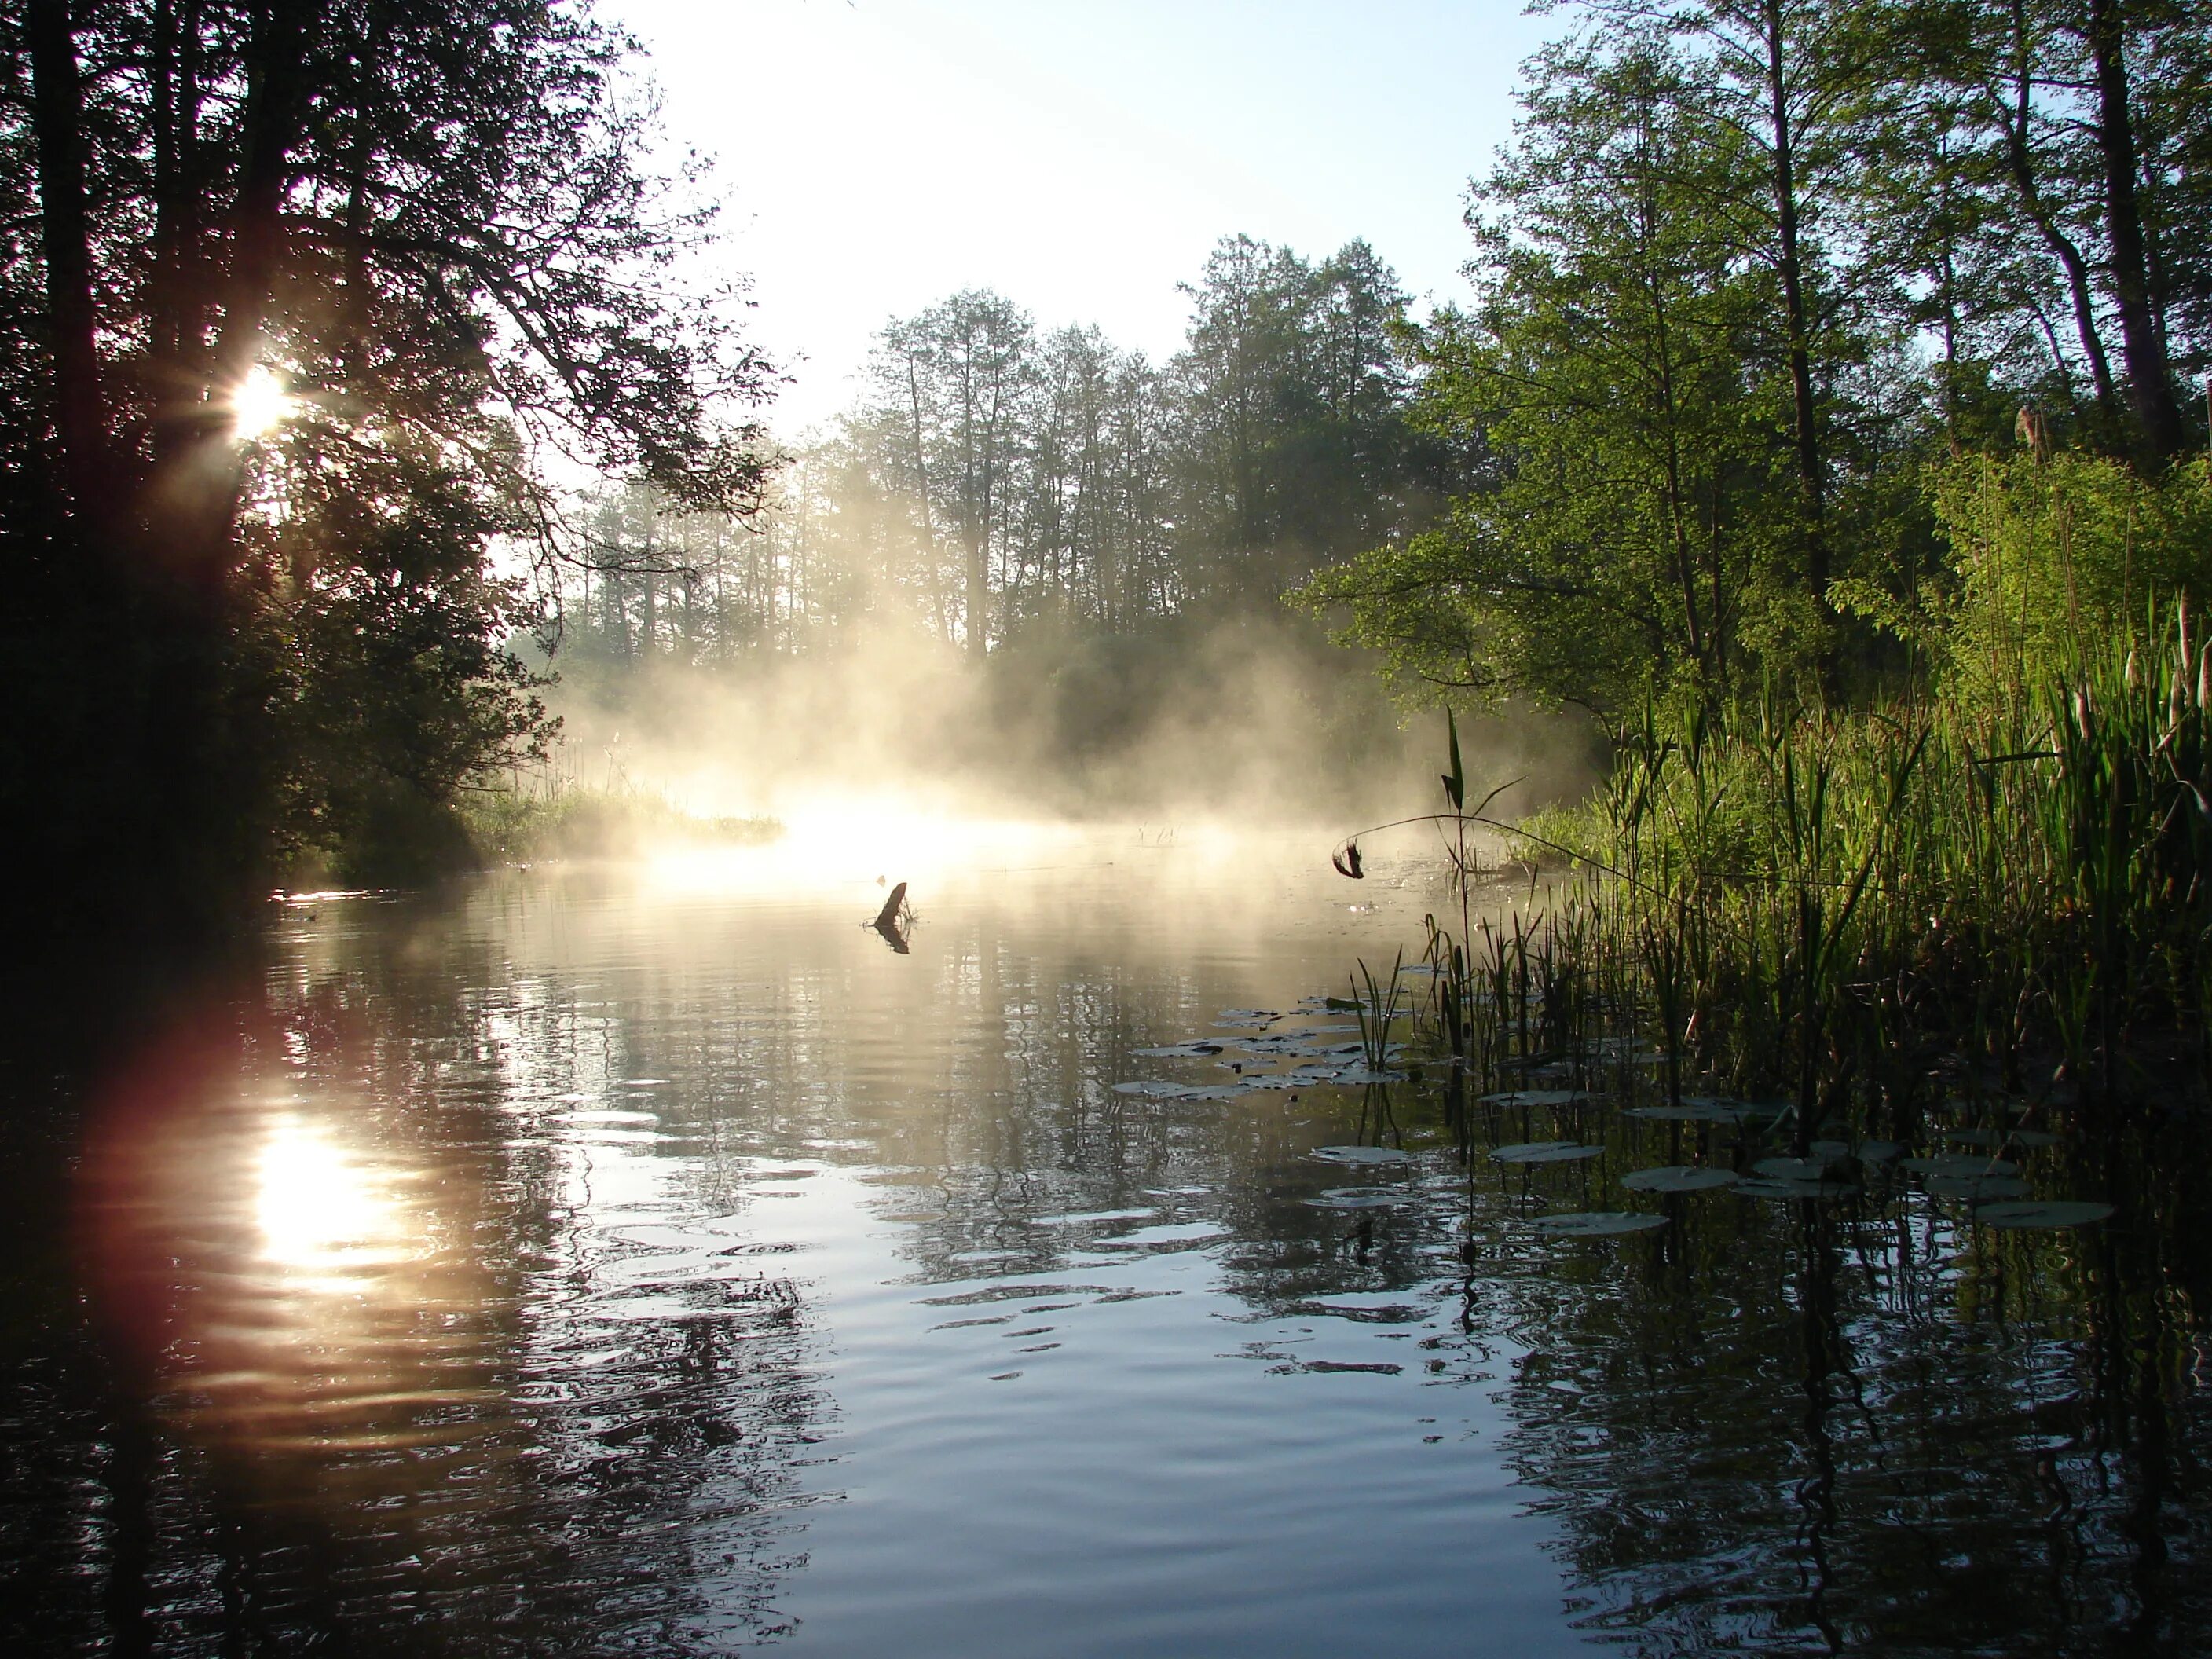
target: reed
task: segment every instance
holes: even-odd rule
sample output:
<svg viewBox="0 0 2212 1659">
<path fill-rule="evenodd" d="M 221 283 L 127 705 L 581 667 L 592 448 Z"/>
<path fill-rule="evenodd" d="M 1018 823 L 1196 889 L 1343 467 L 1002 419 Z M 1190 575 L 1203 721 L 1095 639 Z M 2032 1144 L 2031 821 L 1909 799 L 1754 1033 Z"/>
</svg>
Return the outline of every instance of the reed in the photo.
<svg viewBox="0 0 2212 1659">
<path fill-rule="evenodd" d="M 1778 709 L 1645 715 L 1623 738 L 1612 775 L 1591 804 L 1534 828 L 1499 824 L 1446 784 L 1445 826 L 1457 924 L 1429 918 L 1429 1037 L 1478 1096 L 1538 1086 L 1644 1088 L 1678 1109 L 1687 1093 L 1781 1102 L 1774 1133 L 1802 1157 L 1826 1126 L 1909 1139 L 1930 1106 L 1994 1111 L 1999 1098 L 2112 1121 L 2134 1106 L 2202 1094 L 2212 1069 L 2212 654 L 2184 603 L 2150 612 L 2142 629 L 1995 697 L 1945 699 L 1849 715 Z M 1467 836 L 1486 825 L 1567 870 L 1511 915 L 1486 920 L 1470 890 L 1485 874 Z M 1464 1144 L 1473 1115 L 1462 1105 L 1455 1121 Z"/>
</svg>

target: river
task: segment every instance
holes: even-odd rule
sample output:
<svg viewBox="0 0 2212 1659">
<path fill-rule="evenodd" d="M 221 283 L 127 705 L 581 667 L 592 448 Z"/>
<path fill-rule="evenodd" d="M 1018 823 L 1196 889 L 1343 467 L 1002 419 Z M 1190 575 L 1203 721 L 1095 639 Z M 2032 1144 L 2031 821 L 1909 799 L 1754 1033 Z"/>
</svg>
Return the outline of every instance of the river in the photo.
<svg viewBox="0 0 2212 1659">
<path fill-rule="evenodd" d="M 1605 1157 L 1557 1168 L 1460 1161 L 1426 1083 L 1271 1082 L 1342 1064 L 1352 972 L 1419 954 L 1437 875 L 1416 860 L 1340 880 L 1318 838 L 879 823 L 626 864 L 501 871 L 439 896 L 307 895 L 276 906 L 262 952 L 70 1070 L 19 1030 L 6 1079 L 18 1146 L 0 1181 L 5 1248 L 0 1636 L 9 1653 L 371 1654 L 1209 1655 L 2191 1652 L 2209 1640 L 2205 1231 L 2161 1231 L 2128 1207 L 2102 1227 L 2001 1234 L 1902 1184 L 1826 1205 L 1623 1194 L 1619 1174 L 1668 1159 L 1662 1125 L 1599 1124 Z M 1655 1231 L 1589 1241 L 1541 1235 L 1538 1214 L 1620 1206 L 1668 1214 Z M 865 923 L 901 878 L 917 913 L 902 951 Z"/>
</svg>

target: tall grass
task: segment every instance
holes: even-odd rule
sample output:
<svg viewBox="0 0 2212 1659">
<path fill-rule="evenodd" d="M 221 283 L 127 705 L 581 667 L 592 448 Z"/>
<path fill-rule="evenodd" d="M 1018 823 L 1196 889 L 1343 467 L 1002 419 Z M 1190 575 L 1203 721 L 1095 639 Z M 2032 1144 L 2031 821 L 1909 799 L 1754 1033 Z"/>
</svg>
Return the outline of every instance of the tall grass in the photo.
<svg viewBox="0 0 2212 1659">
<path fill-rule="evenodd" d="M 2136 1103 L 2203 1093 L 2212 1060 L 2212 748 L 2207 748 L 2212 659 L 2185 605 L 2172 605 L 2143 629 L 2006 694 L 1845 715 L 1763 708 L 1736 714 L 1649 715 L 1626 736 L 1607 785 L 1589 806 L 1521 830 L 1577 870 L 1534 911 L 1493 923 L 1472 917 L 1464 839 L 1454 842 L 1460 926 L 1431 921 L 1429 1019 L 1452 1065 L 1448 1104 L 1464 1135 L 1467 1097 L 1532 1084 L 1581 1088 L 1646 1073 L 1676 1107 L 1686 1091 L 1771 1101 L 1800 1157 L 1826 1124 L 1914 1139 L 1924 1108 L 1995 1112 L 1999 1098 L 2112 1115 Z M 1447 827 L 1492 822 L 1455 800 L 1447 777 Z"/>
</svg>

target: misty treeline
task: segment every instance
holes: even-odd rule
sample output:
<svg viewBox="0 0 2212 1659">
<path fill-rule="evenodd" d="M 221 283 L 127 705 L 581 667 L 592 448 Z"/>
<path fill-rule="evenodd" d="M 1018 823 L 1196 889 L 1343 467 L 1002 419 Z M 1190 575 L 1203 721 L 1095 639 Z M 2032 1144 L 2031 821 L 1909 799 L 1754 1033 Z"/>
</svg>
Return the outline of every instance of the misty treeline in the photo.
<svg viewBox="0 0 2212 1659">
<path fill-rule="evenodd" d="M 677 294 L 669 269 L 709 228 L 696 178 L 658 167 L 653 109 L 624 69 L 633 46 L 579 5 L 487 0 L 25 0 L 0 10 L 0 526 L 9 566 L 0 661 L 10 696 L 0 762 L 18 855 L 40 877 L 11 884 L 15 902 L 70 927 L 121 910 L 218 913 L 297 848 L 347 847 L 386 874 L 453 853 L 459 791 L 543 743 L 548 722 L 509 641 L 539 619 L 531 596 L 494 568 L 495 548 L 550 550 L 550 459 L 641 478 L 685 504 L 742 513 L 756 500 L 763 466 L 747 416 L 773 377 L 733 329 L 730 295 Z M 281 383 L 293 400 L 264 433 L 240 430 L 240 391 Z"/>
<path fill-rule="evenodd" d="M 1923 684 L 2017 685 L 2204 579 L 2212 507 L 2197 380 L 2212 364 L 2212 15 L 2185 0 L 1602 0 L 1562 9 L 1562 39 L 1533 62 L 1517 138 L 1470 196 L 1472 301 L 1420 321 L 1364 243 L 1319 261 L 1231 238 L 1194 277 L 1184 349 L 1155 365 L 1087 330 L 1044 331 L 1000 295 L 965 292 L 885 329 L 862 405 L 784 459 L 756 422 L 775 377 L 735 327 L 737 295 L 680 288 L 712 228 L 704 179 L 665 168 L 627 41 L 576 5 L 471 0 L 25 0 L 0 12 L 0 529 L 11 568 L 0 649 L 12 696 L 0 770 L 50 920 L 86 902 L 225 902 L 300 849 L 337 851 L 364 876 L 425 868 L 461 850 L 457 801 L 548 741 L 533 634 L 579 690 L 636 668 L 866 653 L 893 632 L 981 662 L 1010 698 L 1111 712 L 1205 694 L 1186 671 L 1237 630 L 1294 643 L 1293 686 L 1326 680 L 1321 627 L 1373 647 L 1416 693 L 1586 708 L 1616 726 L 1646 705 L 1855 704 Z M 260 374 L 289 388 L 283 419 L 243 431 L 235 399 Z M 582 468 L 614 483 L 580 512 L 565 485 Z"/>
<path fill-rule="evenodd" d="M 830 428 L 793 444 L 763 513 L 751 522 L 672 511 L 648 488 L 600 491 L 579 520 L 595 556 L 563 586 L 563 643 L 571 658 L 732 663 L 755 653 L 837 647 L 866 625 L 907 629 L 975 659 L 1027 641 L 1141 634 L 1162 623 L 1268 613 L 1312 569 L 1427 523 L 1449 481 L 1448 448 L 1408 423 L 1408 369 L 1398 340 L 1408 303 L 1393 273 L 1362 240 L 1318 263 L 1243 235 L 1224 238 L 1186 292 L 1191 313 L 1185 347 L 1164 364 L 1117 347 L 1095 326 L 1043 330 L 1015 302 L 990 290 L 967 290 L 880 331 L 860 403 Z"/>
<path fill-rule="evenodd" d="M 1773 697 L 1847 703 L 1960 670 L 2034 677 L 2190 589 L 2206 598 L 2212 517 L 2200 383 L 2212 354 L 2212 11 L 2183 0 L 1595 0 L 1567 10 L 1572 30 L 1532 62 L 1517 137 L 1469 198 L 1476 299 L 1405 335 L 1415 422 L 1480 475 L 1435 527 L 1374 547 L 1316 580 L 1308 598 L 1350 609 L 1355 635 L 1388 652 L 1400 673 L 1485 696 L 1581 705 L 1619 722 L 1653 700 L 1712 709 Z M 1993 671 L 1988 649 L 1999 634 L 2035 648 Z"/>
<path fill-rule="evenodd" d="M 2203 374 L 2212 366 L 2212 13 L 2168 0 L 1732 0 L 1682 7 L 1605 0 L 1562 9 L 1564 37 L 1531 62 L 1516 140 L 1469 194 L 1473 301 L 1414 323 L 1391 272 L 1363 242 L 1317 263 L 1243 237 L 1224 240 L 1194 283 L 1185 348 L 1157 366 L 1084 328 L 1044 331 L 1001 295 L 967 292 L 884 329 L 860 406 L 793 453 L 753 526 L 670 514 L 645 492 L 610 492 L 590 515 L 607 568 L 566 584 L 570 660 L 724 662 L 834 645 L 865 619 L 908 625 L 974 656 L 1036 641 L 1069 650 L 1291 604 L 1379 651 L 1405 686 L 1505 704 L 1581 707 L 1613 724 L 1651 699 L 1713 707 L 1772 696 L 1849 704 L 1985 653 L 1993 617 L 2023 615 L 2045 646 L 2140 623 L 2148 602 L 2203 584 Z"/>
<path fill-rule="evenodd" d="M 675 509 L 649 486 L 616 485 L 592 493 L 572 519 L 587 556 L 562 573 L 555 655 L 571 761 L 600 773 L 599 749 L 617 735 L 647 774 L 731 766 L 729 733 L 748 733 L 747 793 L 765 799 L 808 783 L 916 782 L 1018 810 L 1335 813 L 1400 779 L 1398 716 L 1364 656 L 1333 647 L 1318 621 L 1281 603 L 1316 568 L 1431 522 L 1452 483 L 1450 449 L 1409 424 L 1405 293 L 1364 241 L 1316 261 L 1246 236 L 1229 236 L 1182 289 L 1190 310 L 1184 345 L 1161 363 L 1116 346 L 1097 327 L 1044 328 L 1006 295 L 967 290 L 881 328 L 854 406 L 788 448 L 762 512 L 747 519 Z M 804 753 L 788 753 L 784 727 L 813 728 Z"/>
</svg>

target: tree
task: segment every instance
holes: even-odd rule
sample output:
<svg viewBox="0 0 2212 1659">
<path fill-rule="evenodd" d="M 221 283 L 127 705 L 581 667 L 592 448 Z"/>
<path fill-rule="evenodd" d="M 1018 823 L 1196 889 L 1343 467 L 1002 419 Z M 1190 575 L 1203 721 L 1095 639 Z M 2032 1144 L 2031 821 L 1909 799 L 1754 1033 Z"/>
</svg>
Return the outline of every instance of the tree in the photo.
<svg viewBox="0 0 2212 1659">
<path fill-rule="evenodd" d="M 989 290 L 969 290 L 884 330 L 876 364 L 878 421 L 896 429 L 927 544 L 933 549 L 941 527 L 957 539 L 963 588 L 962 632 L 970 659 L 980 660 L 988 649 L 992 631 L 990 597 L 994 556 L 1002 551 L 1022 404 L 1034 378 L 1034 328 L 1029 315 Z"/>
<path fill-rule="evenodd" d="M 1707 210 L 1713 194 L 1743 167 L 1746 140 L 1698 112 L 1680 59 L 1651 34 L 1621 51 L 1554 50 L 1532 87 L 1520 142 L 1474 198 L 1481 301 L 1472 312 L 1446 311 L 1421 336 L 1415 417 L 1447 441 L 1496 456 L 1496 471 L 1432 529 L 1393 541 L 1318 577 L 1305 595 L 1315 605 L 1347 605 L 1358 635 L 1386 650 L 1401 675 L 1496 698 L 1519 696 L 1617 715 L 1651 694 L 1723 698 L 1755 668 L 1792 672 L 1820 634 L 1796 559 L 1794 478 L 1799 458 L 1785 417 L 1790 390 L 1747 370 L 1767 300 L 1759 275 L 1741 261 L 1735 228 Z"/>
<path fill-rule="evenodd" d="M 0 440 L 11 483 L 0 507 L 22 598 L 3 647 L 38 708 L 9 739 L 9 785 L 53 793 L 87 868 L 125 857 L 171 894 L 245 879 L 267 854 L 275 799 L 299 784 L 270 741 L 289 681 L 265 666 L 287 651 L 282 592 L 346 592 L 363 580 L 444 582 L 442 604 L 477 604 L 509 617 L 495 585 L 453 585 L 453 572 L 482 571 L 493 538 L 550 534 L 552 515 L 538 459 L 552 449 L 651 480 L 680 501 L 743 507 L 757 495 L 763 466 L 749 428 L 727 419 L 764 397 L 771 378 L 718 298 L 677 299 L 661 280 L 708 222 L 647 165 L 653 112 L 623 78 L 630 46 L 574 6 L 519 0 L 33 0 L 0 24 L 9 79 L 0 88 L 0 143 L 11 178 L 34 178 L 35 241 L 15 244 L 0 277 L 10 361 L 36 366 L 1 387 Z M 240 394 L 273 375 L 286 389 L 289 417 L 258 438 L 238 429 Z M 444 538 L 436 557 L 396 561 L 378 550 Z M 427 787 L 452 787 L 447 766 L 422 774 Z"/>
</svg>

